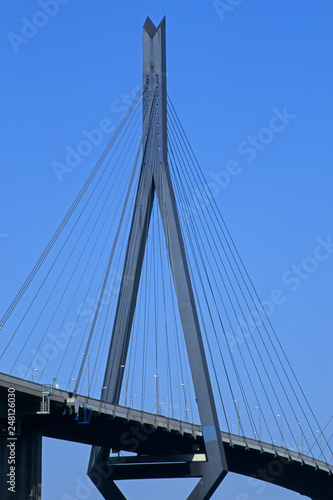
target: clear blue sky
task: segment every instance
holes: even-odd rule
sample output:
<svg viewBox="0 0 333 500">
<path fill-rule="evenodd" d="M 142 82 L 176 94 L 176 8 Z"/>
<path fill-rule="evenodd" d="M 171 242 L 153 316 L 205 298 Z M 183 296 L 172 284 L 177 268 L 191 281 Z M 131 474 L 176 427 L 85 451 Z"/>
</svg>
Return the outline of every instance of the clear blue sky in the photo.
<svg viewBox="0 0 333 500">
<path fill-rule="evenodd" d="M 167 48 L 168 90 L 206 177 L 216 194 L 216 200 L 261 298 L 268 300 L 273 289 L 282 289 L 286 301 L 275 309 L 271 319 L 323 427 L 333 412 L 331 383 L 332 377 L 333 318 L 331 300 L 333 276 L 333 254 L 330 246 L 325 260 L 318 259 L 318 241 L 330 242 L 333 238 L 332 155 L 333 109 L 332 34 L 333 8 L 331 0 L 288 0 L 221 2 L 168 1 L 78 2 L 62 0 L 52 15 L 40 15 L 42 2 L 13 0 L 1 4 L 1 136 L 1 197 L 0 242 L 1 264 L 1 314 L 9 303 L 44 248 L 107 142 L 106 133 L 102 143 L 60 182 L 53 169 L 54 162 L 65 162 L 66 146 L 74 148 L 83 139 L 82 130 L 95 128 L 104 117 L 119 123 L 121 101 L 141 83 L 142 26 L 148 14 L 156 25 L 167 15 Z M 44 499 L 86 498 L 97 500 L 101 496 L 92 487 L 82 496 L 76 495 L 73 480 L 87 482 L 85 473 L 89 452 L 87 447 L 45 440 L 44 471 Z M 264 498 L 293 500 L 298 495 L 266 485 L 264 492 L 245 478 L 229 474 L 215 495 L 216 499 L 249 500 Z M 127 496 L 136 500 L 182 498 L 191 488 L 186 481 L 164 484 L 145 483 L 138 492 L 137 485 L 126 485 Z M 238 175 L 231 176 L 223 188 L 215 180 L 225 178 L 230 160 L 238 163 Z M 32 28 L 32 20 L 41 27 Z"/>
</svg>

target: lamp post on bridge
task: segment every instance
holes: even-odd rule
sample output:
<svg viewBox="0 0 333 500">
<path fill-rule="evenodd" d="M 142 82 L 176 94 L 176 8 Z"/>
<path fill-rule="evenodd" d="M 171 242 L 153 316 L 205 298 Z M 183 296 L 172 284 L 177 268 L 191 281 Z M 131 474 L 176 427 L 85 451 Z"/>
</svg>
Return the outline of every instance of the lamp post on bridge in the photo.
<svg viewBox="0 0 333 500">
<path fill-rule="evenodd" d="M 277 413 L 277 417 L 280 417 L 281 419 L 281 447 L 283 447 L 283 419 L 282 415 L 278 414 Z"/>
<path fill-rule="evenodd" d="M 35 369 L 32 369 L 32 383 L 34 380 L 33 378 L 34 372 L 38 372 L 39 371 L 36 367 Z"/>
<path fill-rule="evenodd" d="M 240 419 L 239 406 L 239 402 L 238 400 L 234 400 L 234 403 L 237 403 L 237 411 L 238 427 L 238 435 L 240 435 Z"/>
<path fill-rule="evenodd" d="M 128 373 L 126 373 L 126 382 L 125 399 L 125 407 L 127 407 L 127 394 L 128 382 L 127 378 L 128 380 Z M 126 365 L 121 363 L 120 368 L 125 371 L 126 369 Z"/>
<path fill-rule="evenodd" d="M 319 443 L 320 449 L 320 459 L 322 462 L 322 432 L 318 430 L 316 431 L 319 435 L 319 439 L 320 439 Z"/>
<path fill-rule="evenodd" d="M 303 455 L 303 432 L 302 427 L 300 422 L 297 422 L 298 426 L 299 425 L 301 433 L 301 451 Z"/>
<path fill-rule="evenodd" d="M 75 382 L 76 378 L 71 378 L 69 382 L 69 392 L 71 392 L 71 382 Z"/>
<path fill-rule="evenodd" d="M 160 415 L 160 402 L 159 385 L 159 378 L 158 374 L 156 374 L 152 376 L 155 378 L 156 378 L 156 389 L 157 407 L 157 415 Z"/>
<path fill-rule="evenodd" d="M 134 395 L 132 395 L 131 398 L 131 406 L 133 409 L 134 403 L 134 398 L 136 398 L 139 396 L 136 394 Z"/>
<path fill-rule="evenodd" d="M 102 389 L 102 395 L 100 396 L 104 396 L 102 398 L 102 402 L 104 399 L 105 409 L 105 413 L 106 411 L 106 392 L 107 386 L 103 386 Z"/>
<path fill-rule="evenodd" d="M 260 406 L 256 406 L 255 409 L 257 409 L 259 413 L 259 441 L 261 441 L 261 410 Z"/>
<path fill-rule="evenodd" d="M 83 356 L 87 357 L 87 361 L 88 377 L 88 399 L 90 396 L 90 370 L 89 357 L 89 353 L 83 352 Z"/>
<path fill-rule="evenodd" d="M 186 389 L 185 383 L 181 383 L 181 387 L 182 386 L 184 390 L 184 394 L 185 410 L 185 419 L 187 423 L 188 421 L 188 413 L 189 409 L 187 407 Z"/>
</svg>

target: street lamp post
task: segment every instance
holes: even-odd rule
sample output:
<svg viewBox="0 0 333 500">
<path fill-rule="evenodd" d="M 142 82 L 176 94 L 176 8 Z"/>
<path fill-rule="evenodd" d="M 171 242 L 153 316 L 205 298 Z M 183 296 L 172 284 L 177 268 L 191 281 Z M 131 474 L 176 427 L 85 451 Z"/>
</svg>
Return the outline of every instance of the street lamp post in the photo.
<svg viewBox="0 0 333 500">
<path fill-rule="evenodd" d="M 187 407 L 186 389 L 185 383 L 181 383 L 181 387 L 182 386 L 184 390 L 184 394 L 185 410 L 185 420 L 188 421 L 188 413 L 189 409 Z"/>
<path fill-rule="evenodd" d="M 136 398 L 139 396 L 136 394 L 134 395 L 132 395 L 131 398 L 131 405 L 133 409 L 134 403 L 134 398 Z"/>
<path fill-rule="evenodd" d="M 71 378 L 69 384 L 69 388 L 71 393 L 71 382 L 75 382 L 76 378 Z"/>
<path fill-rule="evenodd" d="M 240 435 L 240 419 L 239 406 L 239 402 L 238 400 L 234 400 L 234 403 L 237 403 L 237 410 L 238 426 L 238 435 Z"/>
<path fill-rule="evenodd" d="M 126 383 L 125 398 L 125 407 L 127 407 L 127 380 Z M 121 364 L 120 367 L 124 370 L 126 370 L 126 366 L 125 364 Z"/>
<path fill-rule="evenodd" d="M 89 357 L 89 353 L 83 352 L 85 353 L 81 353 L 84 354 L 82 355 L 87 357 L 87 364 L 88 366 L 87 365 L 88 371 L 88 399 L 90 396 L 90 374 Z"/>
<path fill-rule="evenodd" d="M 257 409 L 259 413 L 259 441 L 261 441 L 261 410 L 260 406 L 256 406 L 255 409 Z"/>
<path fill-rule="evenodd" d="M 104 398 L 105 408 L 105 413 L 106 411 L 106 392 L 107 386 L 103 386 L 102 389 L 102 401 Z"/>
<path fill-rule="evenodd" d="M 283 447 L 283 422 L 282 415 L 279 414 L 276 416 L 281 418 L 281 447 Z"/>
<path fill-rule="evenodd" d="M 320 443 L 319 441 L 320 451 L 320 459 L 322 462 L 322 433 L 318 430 L 316 431 L 319 435 Z"/>
<path fill-rule="evenodd" d="M 303 455 L 303 432 L 302 427 L 300 422 L 296 423 L 299 425 L 301 433 L 301 451 Z"/>
<path fill-rule="evenodd" d="M 156 390 L 157 408 L 157 415 L 160 415 L 160 403 L 159 386 L 159 377 L 157 374 L 152 376 L 155 378 L 156 378 Z"/>
<path fill-rule="evenodd" d="M 32 369 L 32 383 L 34 381 L 33 378 L 34 372 L 38 372 L 40 370 L 36 368 L 34 369 Z"/>
</svg>

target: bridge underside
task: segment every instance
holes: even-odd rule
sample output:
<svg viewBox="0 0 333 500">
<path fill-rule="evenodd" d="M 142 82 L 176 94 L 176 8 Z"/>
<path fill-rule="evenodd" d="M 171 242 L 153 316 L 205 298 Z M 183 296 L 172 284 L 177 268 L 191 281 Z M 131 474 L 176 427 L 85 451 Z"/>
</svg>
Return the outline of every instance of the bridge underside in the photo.
<svg viewBox="0 0 333 500">
<path fill-rule="evenodd" d="M 18 442 L 23 447 L 30 442 L 33 436 L 43 436 L 102 447 L 110 447 L 115 454 L 119 451 L 132 452 L 132 456 L 106 457 L 100 467 L 99 474 L 115 479 L 140 478 L 183 477 L 189 475 L 189 461 L 194 460 L 200 464 L 205 458 L 205 447 L 200 427 L 141 412 L 103 403 L 96 400 L 79 397 L 75 400 L 70 398 L 71 394 L 65 391 L 55 390 L 51 396 L 50 414 L 36 414 L 40 409 L 42 386 L 6 375 L 1 376 L 0 401 L 6 401 L 7 387 L 16 388 L 17 408 L 24 408 L 26 412 L 20 414 Z M 321 462 L 311 463 L 301 456 L 297 459 L 296 454 L 283 449 L 234 435 L 222 433 L 229 471 L 255 478 L 290 489 L 316 500 L 332 500 L 333 476 L 328 469 L 321 468 Z M 27 498 L 34 500 L 40 499 L 40 468 L 38 462 L 41 456 L 41 440 L 35 440 L 35 463 L 30 454 L 24 470 L 24 477 L 34 476 L 39 484 L 35 495 Z M 6 453 L 7 437 L 3 435 L 0 440 L 1 452 L 1 477 L 6 477 L 8 464 L 5 458 Z M 1 499 L 22 499 L 26 497 L 9 495 L 5 485 L 0 488 Z M 0 422 L 5 423 L 7 416 L 7 406 L 0 405 Z M 140 470 L 135 465 L 139 459 L 141 463 Z M 17 483 L 23 472 L 18 470 Z M 161 462 L 168 463 L 166 468 Z"/>
</svg>

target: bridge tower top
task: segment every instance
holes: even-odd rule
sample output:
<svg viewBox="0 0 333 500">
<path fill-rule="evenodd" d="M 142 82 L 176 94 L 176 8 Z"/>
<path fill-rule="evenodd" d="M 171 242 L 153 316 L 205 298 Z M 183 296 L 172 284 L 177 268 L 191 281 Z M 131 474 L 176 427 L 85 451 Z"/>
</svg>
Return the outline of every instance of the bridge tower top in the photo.
<svg viewBox="0 0 333 500">
<path fill-rule="evenodd" d="M 148 16 L 143 27 L 143 66 L 144 104 L 143 120 L 146 133 L 149 126 L 152 130 L 156 137 L 159 164 L 167 162 L 167 90 L 166 85 L 167 81 L 166 76 L 166 23 L 165 16 L 157 28 L 153 23 Z M 152 103 L 152 122 L 147 119 L 151 103 Z"/>
</svg>

